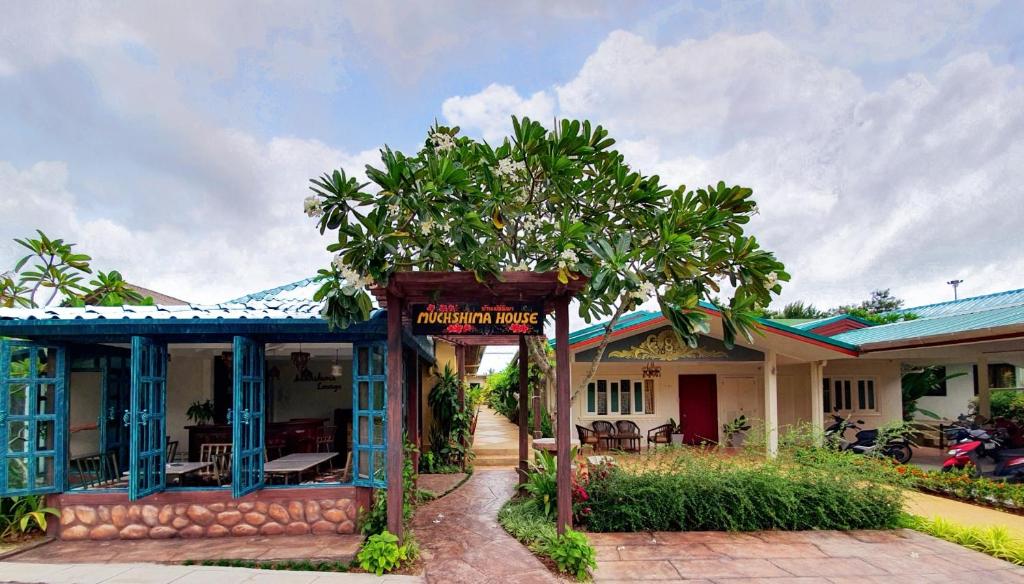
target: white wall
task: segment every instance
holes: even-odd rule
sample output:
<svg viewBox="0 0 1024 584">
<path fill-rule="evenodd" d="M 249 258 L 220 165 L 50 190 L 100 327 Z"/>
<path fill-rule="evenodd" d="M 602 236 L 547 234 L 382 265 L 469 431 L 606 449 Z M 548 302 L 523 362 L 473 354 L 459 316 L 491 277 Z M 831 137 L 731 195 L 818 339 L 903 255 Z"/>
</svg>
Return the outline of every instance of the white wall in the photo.
<svg viewBox="0 0 1024 584">
<path fill-rule="evenodd" d="M 968 364 L 960 365 L 946 365 L 947 376 L 957 373 L 965 374 L 947 381 L 947 396 L 926 396 L 918 399 L 918 407 L 931 411 L 945 419 L 954 419 L 960 414 L 969 414 L 969 403 L 974 397 L 973 372 L 972 365 Z M 933 419 L 918 413 L 918 419 L 929 420 Z"/>
<path fill-rule="evenodd" d="M 194 402 L 213 399 L 213 361 L 215 352 L 176 351 L 172 350 L 167 374 L 166 423 L 166 431 L 171 440 L 178 440 L 178 452 L 180 456 L 188 450 L 188 433 L 185 426 L 194 424 L 186 417 L 187 408 Z"/>
<path fill-rule="evenodd" d="M 863 427 L 870 429 L 892 422 L 900 420 L 902 416 L 901 362 L 892 360 L 851 359 L 843 360 L 829 361 L 824 369 L 824 377 L 829 378 L 837 376 L 869 377 L 874 379 L 875 384 L 877 412 L 858 412 L 855 417 L 864 421 Z M 830 419 L 826 416 L 826 426 Z"/>
<path fill-rule="evenodd" d="M 101 389 L 102 376 L 100 372 L 73 372 L 70 377 L 70 414 L 69 429 L 85 426 L 97 426 L 91 429 L 75 431 L 70 434 L 70 456 L 75 457 L 100 453 L 98 421 L 100 415 Z"/>
</svg>

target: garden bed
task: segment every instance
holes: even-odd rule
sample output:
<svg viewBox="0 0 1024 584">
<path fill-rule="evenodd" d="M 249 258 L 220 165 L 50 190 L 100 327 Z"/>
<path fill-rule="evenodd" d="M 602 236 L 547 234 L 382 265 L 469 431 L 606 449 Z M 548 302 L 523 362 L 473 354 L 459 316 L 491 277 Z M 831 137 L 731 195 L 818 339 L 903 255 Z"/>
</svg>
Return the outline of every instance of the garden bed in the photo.
<svg viewBox="0 0 1024 584">
<path fill-rule="evenodd" d="M 908 477 L 910 486 L 919 491 L 955 500 L 979 505 L 1015 514 L 1024 515 L 1024 484 L 1012 484 L 980 477 L 974 477 L 965 471 L 951 472 L 926 471 L 910 466 L 897 467 L 897 472 Z"/>
</svg>

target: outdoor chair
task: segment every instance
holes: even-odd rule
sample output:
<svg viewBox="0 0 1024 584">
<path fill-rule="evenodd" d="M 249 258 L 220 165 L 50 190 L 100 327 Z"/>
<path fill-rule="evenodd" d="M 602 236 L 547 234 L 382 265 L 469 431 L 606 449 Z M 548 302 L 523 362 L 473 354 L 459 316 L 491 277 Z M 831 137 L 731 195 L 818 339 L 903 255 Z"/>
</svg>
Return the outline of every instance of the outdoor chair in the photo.
<svg viewBox="0 0 1024 584">
<path fill-rule="evenodd" d="M 228 443 L 208 443 L 200 445 L 200 453 L 199 462 L 207 462 L 212 463 L 212 467 L 208 467 L 202 470 L 198 473 L 200 478 L 207 482 L 215 482 L 218 486 L 222 485 L 225 479 L 228 479 L 231 471 L 230 464 L 232 452 L 232 444 Z"/>
<path fill-rule="evenodd" d="M 122 481 L 116 452 L 111 452 L 74 458 L 71 462 L 71 467 L 77 479 L 77 486 L 84 488 L 97 487 L 108 487 L 115 486 Z"/>
<path fill-rule="evenodd" d="M 640 448 L 641 433 L 638 425 L 630 420 L 621 420 L 616 422 L 615 426 L 617 430 L 615 436 L 617 442 L 620 449 L 636 451 L 639 452 Z M 624 443 L 628 445 L 627 448 L 621 448 Z"/>
<path fill-rule="evenodd" d="M 671 444 L 671 438 L 672 430 L 674 429 L 673 424 L 664 424 L 650 429 L 647 433 L 647 441 L 648 449 L 655 447 L 659 444 Z"/>
<path fill-rule="evenodd" d="M 176 457 L 179 444 L 175 439 L 174 441 L 168 441 L 166 444 L 166 463 L 170 463 L 174 461 Z"/>
<path fill-rule="evenodd" d="M 589 444 L 596 452 L 600 441 L 598 434 L 594 430 L 586 428 L 577 424 L 576 427 L 581 449 Z"/>
<path fill-rule="evenodd" d="M 606 449 L 610 448 L 614 439 L 613 437 L 616 432 L 615 427 L 610 422 L 604 421 L 594 421 L 591 425 L 598 438 L 599 450 L 602 445 Z"/>
</svg>

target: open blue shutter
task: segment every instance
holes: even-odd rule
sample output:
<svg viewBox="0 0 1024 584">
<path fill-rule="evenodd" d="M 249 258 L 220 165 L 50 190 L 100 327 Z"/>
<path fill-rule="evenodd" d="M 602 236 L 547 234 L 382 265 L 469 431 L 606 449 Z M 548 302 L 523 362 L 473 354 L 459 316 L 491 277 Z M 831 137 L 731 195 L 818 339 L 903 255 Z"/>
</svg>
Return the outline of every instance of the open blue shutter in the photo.
<svg viewBox="0 0 1024 584">
<path fill-rule="evenodd" d="M 60 492 L 64 487 L 64 476 L 66 449 L 66 386 L 68 371 L 65 350 L 60 347 L 3 339 L 0 343 L 0 443 L 3 449 L 3 458 L 0 465 L 0 496 L 14 496 Z"/>
<path fill-rule="evenodd" d="M 232 463 L 232 491 L 235 498 L 262 488 L 264 483 L 265 401 L 265 384 L 264 375 L 265 345 L 243 336 L 235 336 L 233 344 L 233 386 L 232 429 L 233 434 Z"/>
<path fill-rule="evenodd" d="M 146 337 L 132 337 L 131 378 L 131 407 L 124 417 L 124 422 L 130 427 L 130 465 L 129 498 L 135 500 L 165 490 L 167 349 L 166 344 Z"/>
<path fill-rule="evenodd" d="M 386 488 L 386 405 L 387 401 L 386 382 L 387 377 L 386 364 L 387 349 L 385 343 L 354 344 L 353 368 L 353 483 L 360 485 L 381 488 Z"/>
</svg>

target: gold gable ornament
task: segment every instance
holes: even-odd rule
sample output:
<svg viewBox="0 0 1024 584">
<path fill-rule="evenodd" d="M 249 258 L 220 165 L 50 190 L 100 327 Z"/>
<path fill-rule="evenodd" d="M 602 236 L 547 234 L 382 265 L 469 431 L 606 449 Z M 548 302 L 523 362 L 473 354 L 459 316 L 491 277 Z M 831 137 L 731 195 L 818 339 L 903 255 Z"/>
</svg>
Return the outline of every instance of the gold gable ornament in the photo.
<svg viewBox="0 0 1024 584">
<path fill-rule="evenodd" d="M 656 334 L 649 335 L 641 343 L 630 348 L 608 352 L 610 357 L 629 359 L 638 359 L 671 361 L 683 359 L 702 359 L 727 357 L 727 352 L 712 350 L 700 347 L 692 348 L 681 342 L 673 330 L 668 329 Z"/>
</svg>

